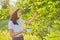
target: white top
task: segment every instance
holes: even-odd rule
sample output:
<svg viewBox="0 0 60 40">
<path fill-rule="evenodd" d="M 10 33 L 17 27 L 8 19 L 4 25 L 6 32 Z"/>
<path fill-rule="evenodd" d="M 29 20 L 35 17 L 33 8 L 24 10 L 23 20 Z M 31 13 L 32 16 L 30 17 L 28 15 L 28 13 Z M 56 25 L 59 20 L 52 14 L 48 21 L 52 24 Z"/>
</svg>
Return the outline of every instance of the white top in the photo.
<svg viewBox="0 0 60 40">
<path fill-rule="evenodd" d="M 19 19 L 17 21 L 18 25 L 14 25 L 12 21 L 9 21 L 8 24 L 8 29 L 13 29 L 14 32 L 20 32 L 23 28 L 22 27 L 25 22 L 25 20 Z"/>
</svg>

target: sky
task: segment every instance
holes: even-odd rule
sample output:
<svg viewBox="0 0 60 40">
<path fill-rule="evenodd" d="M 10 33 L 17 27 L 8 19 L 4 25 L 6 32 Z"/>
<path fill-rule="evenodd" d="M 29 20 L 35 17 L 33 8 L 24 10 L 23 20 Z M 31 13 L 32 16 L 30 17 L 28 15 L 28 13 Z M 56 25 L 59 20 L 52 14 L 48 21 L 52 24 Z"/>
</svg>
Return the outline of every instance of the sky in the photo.
<svg viewBox="0 0 60 40">
<path fill-rule="evenodd" d="M 18 0 L 11 0 L 10 3 L 11 5 L 15 6 L 15 5 L 17 1 Z"/>
<path fill-rule="evenodd" d="M 18 0 L 10 0 L 9 4 L 14 6 L 15 8 L 15 5 L 17 1 Z M 0 10 L 2 7 L 2 1 L 4 0 L 0 0 Z M 19 0 L 21 4 L 21 2 L 24 0 Z"/>
<path fill-rule="evenodd" d="M 17 1 L 18 0 L 10 0 L 9 4 L 15 6 L 15 5 Z M 0 10 L 2 7 L 2 2 L 1 4 L 2 0 L 0 0 Z"/>
</svg>

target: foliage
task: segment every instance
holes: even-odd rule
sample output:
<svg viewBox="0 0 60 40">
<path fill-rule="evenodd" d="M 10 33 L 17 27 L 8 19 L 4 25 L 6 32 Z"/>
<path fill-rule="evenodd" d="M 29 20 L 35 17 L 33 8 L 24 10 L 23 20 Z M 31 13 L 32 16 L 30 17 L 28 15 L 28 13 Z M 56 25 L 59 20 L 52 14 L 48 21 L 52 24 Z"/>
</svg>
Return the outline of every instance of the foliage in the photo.
<svg viewBox="0 0 60 40">
<path fill-rule="evenodd" d="M 58 35 L 59 30 L 60 31 L 60 1 L 59 0 L 23 0 L 23 2 L 22 3 L 18 2 L 18 3 L 16 3 L 16 7 L 20 8 L 22 15 L 21 18 L 25 19 L 25 20 L 29 20 L 30 18 L 32 18 L 33 14 L 35 13 L 35 11 L 37 11 L 39 15 L 35 19 L 32 23 L 28 25 L 27 24 L 25 24 L 26 26 L 31 26 L 31 32 L 30 33 L 31 33 L 31 35 L 35 35 L 42 39 L 41 40 L 47 39 L 46 40 L 55 40 L 56 39 L 57 40 L 58 39 L 59 40 L 60 37 L 60 35 L 59 38 L 56 37 L 55 39 L 55 35 Z M 0 20 L 7 19 L 9 18 L 9 14 L 8 14 L 9 9 L 12 7 L 8 5 L 6 9 L 4 9 L 3 8 L 0 10 Z M 54 38 L 50 38 L 53 37 L 54 34 Z M 55 34 L 55 32 L 57 33 Z M 2 13 L 4 13 L 2 14 Z M 50 36 L 52 36 L 50 37 Z M 58 32 L 57 31 L 58 31 Z"/>
</svg>

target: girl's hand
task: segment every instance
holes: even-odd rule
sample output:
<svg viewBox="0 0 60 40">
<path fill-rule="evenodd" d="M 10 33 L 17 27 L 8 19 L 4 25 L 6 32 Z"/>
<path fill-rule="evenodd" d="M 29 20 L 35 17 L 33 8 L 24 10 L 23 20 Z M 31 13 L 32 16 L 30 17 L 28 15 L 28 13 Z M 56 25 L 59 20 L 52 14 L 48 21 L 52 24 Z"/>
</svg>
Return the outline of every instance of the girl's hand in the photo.
<svg viewBox="0 0 60 40">
<path fill-rule="evenodd" d="M 34 17 L 38 16 L 38 14 L 39 13 L 35 12 Z"/>
<path fill-rule="evenodd" d="M 22 33 L 26 33 L 27 31 L 28 30 L 24 29 L 23 28 Z"/>
</svg>

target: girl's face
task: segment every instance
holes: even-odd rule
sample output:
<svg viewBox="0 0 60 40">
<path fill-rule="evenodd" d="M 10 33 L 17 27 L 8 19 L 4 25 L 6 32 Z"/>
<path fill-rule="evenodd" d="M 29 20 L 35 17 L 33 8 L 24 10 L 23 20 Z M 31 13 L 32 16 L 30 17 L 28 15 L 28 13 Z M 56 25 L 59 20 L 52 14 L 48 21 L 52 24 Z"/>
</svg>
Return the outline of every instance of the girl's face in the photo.
<svg viewBox="0 0 60 40">
<path fill-rule="evenodd" d="M 20 9 L 17 13 L 17 16 L 20 17 L 21 16 Z"/>
</svg>

